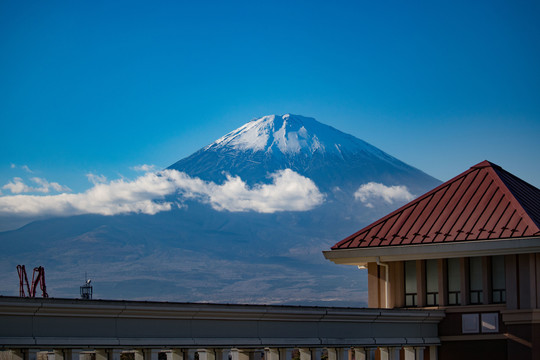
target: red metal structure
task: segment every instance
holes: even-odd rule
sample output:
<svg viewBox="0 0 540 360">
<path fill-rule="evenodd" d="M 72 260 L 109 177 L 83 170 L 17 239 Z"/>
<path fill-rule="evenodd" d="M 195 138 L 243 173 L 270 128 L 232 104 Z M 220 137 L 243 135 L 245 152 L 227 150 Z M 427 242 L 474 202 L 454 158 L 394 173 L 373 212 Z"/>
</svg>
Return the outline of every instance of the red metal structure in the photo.
<svg viewBox="0 0 540 360">
<path fill-rule="evenodd" d="M 45 272 L 43 266 L 36 267 L 33 269 L 32 282 L 30 286 L 27 275 L 24 265 L 17 265 L 17 271 L 19 276 L 20 284 L 19 297 L 28 297 L 34 298 L 36 294 L 36 290 L 38 282 L 42 291 L 42 297 L 47 298 L 48 296 L 46 291 L 45 276 Z M 25 284 L 28 292 L 28 296 L 25 293 Z"/>
</svg>

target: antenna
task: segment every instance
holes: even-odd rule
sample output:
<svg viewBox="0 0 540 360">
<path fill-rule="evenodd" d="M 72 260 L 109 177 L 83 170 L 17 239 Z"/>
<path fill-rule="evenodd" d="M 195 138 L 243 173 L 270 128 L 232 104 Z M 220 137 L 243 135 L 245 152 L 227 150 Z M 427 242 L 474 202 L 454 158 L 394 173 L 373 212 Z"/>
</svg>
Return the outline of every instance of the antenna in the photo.
<svg viewBox="0 0 540 360">
<path fill-rule="evenodd" d="M 93 291 L 93 287 L 89 284 L 91 284 L 91 279 L 88 279 L 87 274 L 85 271 L 85 283 L 80 288 L 80 293 L 81 299 L 90 300 L 92 299 Z"/>
</svg>

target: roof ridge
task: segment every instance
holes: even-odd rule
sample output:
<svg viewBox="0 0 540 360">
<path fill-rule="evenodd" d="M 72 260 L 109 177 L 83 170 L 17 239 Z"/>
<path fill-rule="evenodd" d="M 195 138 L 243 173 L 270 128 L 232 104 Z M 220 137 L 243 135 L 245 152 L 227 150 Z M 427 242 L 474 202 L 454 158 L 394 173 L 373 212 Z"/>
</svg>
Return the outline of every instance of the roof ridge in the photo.
<svg viewBox="0 0 540 360">
<path fill-rule="evenodd" d="M 524 198 L 521 193 L 529 190 L 540 199 L 540 189 L 516 176 L 502 168 L 498 167 L 493 171 L 496 176 L 503 185 L 504 188 L 520 207 L 523 214 L 522 216 L 526 216 L 537 226 L 537 233 L 540 233 L 540 203 L 530 202 L 528 198 Z M 521 188 L 517 189 L 518 185 L 520 187 L 525 187 L 526 189 Z M 512 185 L 511 181 L 517 183 Z"/>
</svg>

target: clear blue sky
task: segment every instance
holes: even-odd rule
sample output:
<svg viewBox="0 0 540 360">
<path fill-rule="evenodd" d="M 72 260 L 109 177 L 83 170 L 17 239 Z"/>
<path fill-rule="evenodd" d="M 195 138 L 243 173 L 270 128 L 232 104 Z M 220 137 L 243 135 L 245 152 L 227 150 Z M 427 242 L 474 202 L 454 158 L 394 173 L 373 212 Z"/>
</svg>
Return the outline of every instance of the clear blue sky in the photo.
<svg viewBox="0 0 540 360">
<path fill-rule="evenodd" d="M 129 167 L 151 163 L 164 168 L 257 116 L 291 113 L 309 116 L 367 141 L 398 158 L 444 181 L 486 158 L 540 188 L 540 3 L 536 1 L 435 2 L 341 1 L 245 1 L 4 1 L 0 2 L 0 187 L 15 176 L 29 176 L 21 166 L 26 165 L 35 175 L 79 191 L 89 187 L 85 173 L 103 174 L 110 179 L 131 175 Z"/>
</svg>

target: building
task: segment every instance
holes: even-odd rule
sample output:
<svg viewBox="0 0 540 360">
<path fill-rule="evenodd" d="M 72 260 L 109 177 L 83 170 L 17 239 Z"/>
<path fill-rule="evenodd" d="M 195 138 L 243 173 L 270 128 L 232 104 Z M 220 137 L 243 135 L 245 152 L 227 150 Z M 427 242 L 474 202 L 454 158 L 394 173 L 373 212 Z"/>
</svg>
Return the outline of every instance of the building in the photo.
<svg viewBox="0 0 540 360">
<path fill-rule="evenodd" d="M 324 252 L 325 257 L 335 263 L 368 268 L 369 308 L 443 309 L 447 316 L 438 324 L 438 334 L 441 341 L 438 359 L 540 359 L 540 190 L 488 161 L 484 161 L 334 245 L 331 250 Z"/>
<path fill-rule="evenodd" d="M 72 299 L 0 297 L 0 360 L 7 360 L 322 360 L 371 360 L 377 352 L 384 359 L 421 360 L 424 353 L 435 354 L 430 360 L 436 359 L 436 349 L 440 342 L 437 333 L 438 324 L 445 315 L 441 310 L 416 310 L 318 307 L 306 306 L 248 305 Z"/>
</svg>

